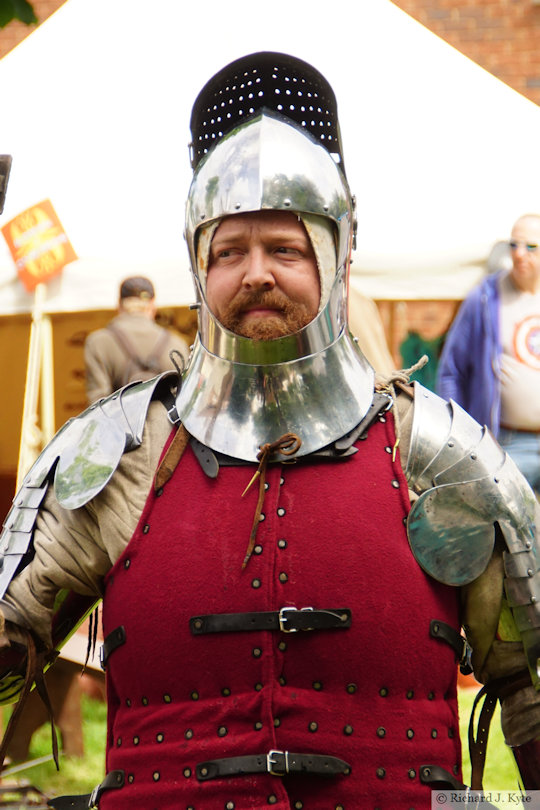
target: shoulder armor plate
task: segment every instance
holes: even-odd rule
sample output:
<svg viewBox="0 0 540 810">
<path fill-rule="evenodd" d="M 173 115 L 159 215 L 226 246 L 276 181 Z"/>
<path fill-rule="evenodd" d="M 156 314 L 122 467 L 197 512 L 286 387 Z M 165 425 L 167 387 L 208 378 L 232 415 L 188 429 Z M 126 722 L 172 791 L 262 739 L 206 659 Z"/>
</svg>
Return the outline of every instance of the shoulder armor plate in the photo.
<svg viewBox="0 0 540 810">
<path fill-rule="evenodd" d="M 123 454 L 140 446 L 150 400 L 162 398 L 177 381 L 177 372 L 167 372 L 146 382 L 130 384 L 104 399 L 99 400 L 78 416 L 67 421 L 43 451 L 25 477 L 6 518 L 0 538 L 0 598 L 4 594 L 24 555 L 31 559 L 33 530 L 38 511 L 52 479 L 54 480 L 55 495 L 61 506 L 67 509 L 76 509 L 87 503 L 105 487 L 116 469 Z"/>
<path fill-rule="evenodd" d="M 506 544 L 505 560 L 505 591 L 526 651 L 530 670 L 536 687 L 540 687 L 540 543 L 537 533 L 540 511 L 533 491 L 512 460 L 498 444 L 488 429 L 480 425 L 452 400 L 446 402 L 415 382 L 414 414 L 409 457 L 406 473 L 409 485 L 419 496 L 408 516 L 408 535 L 413 554 L 423 569 L 434 578 L 448 585 L 461 586 L 473 581 L 485 570 L 494 549 L 495 525 L 499 526 Z"/>
</svg>

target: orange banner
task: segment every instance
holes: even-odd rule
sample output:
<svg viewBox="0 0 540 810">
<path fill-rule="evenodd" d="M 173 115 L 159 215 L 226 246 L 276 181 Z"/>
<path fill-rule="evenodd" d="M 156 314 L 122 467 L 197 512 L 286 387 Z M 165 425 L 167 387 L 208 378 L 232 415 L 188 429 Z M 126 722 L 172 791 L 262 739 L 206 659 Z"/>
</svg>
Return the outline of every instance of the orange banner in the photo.
<svg viewBox="0 0 540 810">
<path fill-rule="evenodd" d="M 22 212 L 6 224 L 1 229 L 15 263 L 18 275 L 27 290 L 32 292 L 39 283 L 44 283 L 60 273 L 65 265 L 78 258 L 64 231 L 50 200 L 44 200 Z"/>
</svg>

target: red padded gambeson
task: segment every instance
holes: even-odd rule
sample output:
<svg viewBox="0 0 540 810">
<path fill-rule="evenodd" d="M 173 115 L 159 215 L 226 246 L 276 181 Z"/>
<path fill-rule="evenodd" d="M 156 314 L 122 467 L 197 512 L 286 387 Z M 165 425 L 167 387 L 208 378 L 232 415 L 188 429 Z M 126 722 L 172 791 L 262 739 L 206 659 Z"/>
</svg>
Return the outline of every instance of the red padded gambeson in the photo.
<svg viewBox="0 0 540 810">
<path fill-rule="evenodd" d="M 436 618 L 458 627 L 456 591 L 433 582 L 418 568 L 409 547 L 403 522 L 409 508 L 407 488 L 398 457 L 391 457 L 395 440 L 392 416 L 371 426 L 367 440 L 357 442 L 358 453 L 347 461 L 269 465 L 267 487 L 255 552 L 244 571 L 242 567 L 257 499 L 257 485 L 240 497 L 254 470 L 248 466 L 221 468 L 216 481 L 206 477 L 189 448 L 160 496 L 151 493 L 131 542 L 108 576 L 104 604 L 104 634 L 123 624 L 127 642 L 111 654 L 108 665 L 109 710 L 108 769 L 125 769 L 126 787 L 103 794 L 101 810 L 185 810 L 247 810 L 271 807 L 281 810 L 367 810 L 371 808 L 430 808 L 430 790 L 419 782 L 420 765 L 435 763 L 460 776 L 460 752 L 456 699 L 456 666 L 452 649 L 429 636 L 429 619 Z M 352 609 L 352 628 L 287 634 L 276 631 L 190 635 L 189 618 L 198 614 L 277 610 L 284 606 Z M 350 762 L 352 774 L 338 777 L 249 775 L 198 783 L 195 773 L 196 764 L 209 759 L 267 752 L 271 749 L 330 754 Z"/>
</svg>

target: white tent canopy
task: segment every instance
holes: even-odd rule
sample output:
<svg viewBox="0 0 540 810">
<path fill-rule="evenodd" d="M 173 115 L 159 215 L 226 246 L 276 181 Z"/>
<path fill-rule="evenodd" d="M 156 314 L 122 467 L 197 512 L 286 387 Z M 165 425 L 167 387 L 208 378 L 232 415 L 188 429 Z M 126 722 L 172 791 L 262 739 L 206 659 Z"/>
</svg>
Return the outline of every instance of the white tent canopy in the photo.
<svg viewBox="0 0 540 810">
<path fill-rule="evenodd" d="M 358 204 L 358 247 L 353 262 L 354 284 L 374 298 L 459 298 L 474 284 L 493 242 L 505 237 L 515 217 L 528 210 L 540 210 L 539 109 L 398 10 L 389 0 L 347 0 L 332 11 L 319 0 L 275 0 L 262 16 L 248 0 L 208 0 L 200 10 L 175 0 L 70 0 L 0 62 L 3 118 L 0 134 L 0 152 L 14 155 L 2 225 L 23 210 L 47 197 L 51 200 L 80 259 L 66 268 L 61 279 L 50 284 L 48 309 L 59 312 L 114 307 L 121 277 L 142 273 L 155 279 L 159 304 L 189 304 L 193 297 L 182 233 L 185 200 L 190 180 L 188 153 L 190 106 L 203 83 L 224 64 L 254 50 L 274 50 L 292 53 L 316 66 L 330 80 L 338 99 L 348 179 Z M 14 266 L 4 241 L 0 238 L 0 313 L 29 311 L 33 299 L 14 278 Z"/>
</svg>

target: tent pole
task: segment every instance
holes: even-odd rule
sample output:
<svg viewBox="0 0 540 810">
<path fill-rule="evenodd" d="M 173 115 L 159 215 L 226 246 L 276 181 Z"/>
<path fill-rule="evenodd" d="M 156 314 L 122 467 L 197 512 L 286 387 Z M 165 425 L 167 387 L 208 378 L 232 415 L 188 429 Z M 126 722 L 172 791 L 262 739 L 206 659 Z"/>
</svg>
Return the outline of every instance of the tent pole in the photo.
<svg viewBox="0 0 540 810">
<path fill-rule="evenodd" d="M 36 286 L 30 333 L 24 397 L 20 440 L 16 490 L 20 487 L 22 480 L 37 457 L 41 441 L 41 434 L 38 424 L 38 403 L 41 360 L 42 322 L 42 311 L 46 295 L 46 285 L 41 283 Z"/>
</svg>

